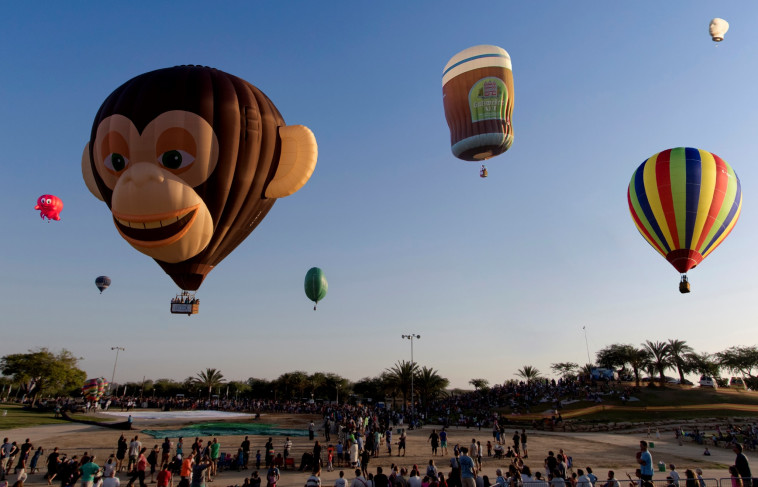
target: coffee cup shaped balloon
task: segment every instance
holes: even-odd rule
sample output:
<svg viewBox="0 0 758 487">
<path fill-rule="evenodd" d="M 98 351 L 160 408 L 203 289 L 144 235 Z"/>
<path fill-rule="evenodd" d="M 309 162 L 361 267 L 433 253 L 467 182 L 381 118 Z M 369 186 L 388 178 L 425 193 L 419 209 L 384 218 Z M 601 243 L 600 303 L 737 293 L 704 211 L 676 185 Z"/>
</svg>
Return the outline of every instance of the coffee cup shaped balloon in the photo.
<svg viewBox="0 0 758 487">
<path fill-rule="evenodd" d="M 479 45 L 464 50 L 453 56 L 444 68 L 442 81 L 444 110 L 450 131 L 452 152 L 458 158 L 469 161 L 482 161 L 503 153 L 509 149 L 513 141 L 512 115 L 514 98 L 513 76 L 510 56 L 504 49 L 491 45 Z"/>
</svg>

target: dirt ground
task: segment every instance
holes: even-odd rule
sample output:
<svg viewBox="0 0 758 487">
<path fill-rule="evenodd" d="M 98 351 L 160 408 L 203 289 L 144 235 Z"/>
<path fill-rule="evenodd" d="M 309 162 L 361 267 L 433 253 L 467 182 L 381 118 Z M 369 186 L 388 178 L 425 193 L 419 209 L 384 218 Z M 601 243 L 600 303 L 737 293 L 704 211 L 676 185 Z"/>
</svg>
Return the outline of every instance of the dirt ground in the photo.
<svg viewBox="0 0 758 487">
<path fill-rule="evenodd" d="M 673 462 L 683 479 L 686 468 L 702 468 L 705 478 L 719 479 L 728 477 L 727 467 L 734 463 L 734 452 L 720 447 L 710 447 L 712 456 L 703 456 L 704 447 L 690 442 L 680 446 L 671 433 L 662 433 L 660 438 L 642 433 L 564 433 L 527 430 L 529 455 L 525 462 L 534 471 L 544 471 L 543 463 L 549 449 L 556 452 L 560 449 L 573 458 L 574 469 L 590 466 L 599 479 L 606 479 L 608 469 L 615 470 L 617 479 L 624 480 L 627 472 L 633 474 L 639 440 L 646 439 L 656 444 L 651 451 L 655 466 L 661 460 L 667 465 Z M 0 432 L 0 436 L 22 443 L 28 437 L 36 448 L 41 445 L 47 454 L 55 446 L 68 455 L 82 455 L 85 451 L 96 454 L 96 463 L 102 465 L 115 449 L 121 431 L 72 423 L 65 425 L 51 425 L 16 429 Z M 488 440 L 493 441 L 491 431 L 451 427 L 448 431 L 449 454 L 432 457 L 428 439 L 432 429 L 440 429 L 431 425 L 419 430 L 408 431 L 407 452 L 404 457 L 388 456 L 385 447 L 378 458 L 372 458 L 369 467 L 371 473 L 380 465 L 386 470 L 393 464 L 410 467 L 417 464 L 423 472 L 430 459 L 434 459 L 440 471 L 447 473 L 453 445 L 469 446 L 473 438 L 485 445 Z M 144 446 L 149 447 L 162 442 L 140 432 L 145 429 L 174 429 L 188 422 L 177 420 L 139 420 L 134 423 L 135 430 L 124 432 L 128 439 L 138 434 Z M 262 415 L 259 422 L 274 423 L 283 428 L 306 428 L 311 417 L 294 415 L 273 415 Z M 223 471 L 216 477 L 213 485 L 231 486 L 242 484 L 245 477 L 249 477 L 253 470 Z M 281 487 L 301 487 L 309 475 L 295 470 L 284 470 L 280 482 Z M 292 455 L 298 465 L 302 453 L 312 449 L 314 443 L 306 437 L 291 437 L 294 444 Z M 508 466 L 506 461 L 487 457 L 485 448 L 482 473 L 494 481 L 496 468 Z M 333 485 L 341 468 L 349 481 L 354 477 L 353 468 L 336 466 L 333 472 L 323 471 L 321 476 L 324 487 Z M 245 436 L 220 436 L 221 450 L 235 452 Z M 40 462 L 43 471 L 29 476 L 26 485 L 44 486 L 44 462 Z M 259 449 L 263 450 L 268 436 L 254 436 L 250 435 L 252 453 Z M 748 458 L 758 469 L 758 454 L 747 451 Z M 280 451 L 285 437 L 274 437 L 274 445 Z M 326 446 L 323 431 L 319 431 L 316 439 Z M 666 474 L 656 471 L 655 479 L 665 480 Z M 119 476 L 124 486 L 129 478 L 122 472 Z M 193 438 L 185 438 L 185 449 Z M 313 417 L 314 423 L 320 425 L 319 418 Z M 709 487 L 716 482 L 708 482 Z"/>
</svg>

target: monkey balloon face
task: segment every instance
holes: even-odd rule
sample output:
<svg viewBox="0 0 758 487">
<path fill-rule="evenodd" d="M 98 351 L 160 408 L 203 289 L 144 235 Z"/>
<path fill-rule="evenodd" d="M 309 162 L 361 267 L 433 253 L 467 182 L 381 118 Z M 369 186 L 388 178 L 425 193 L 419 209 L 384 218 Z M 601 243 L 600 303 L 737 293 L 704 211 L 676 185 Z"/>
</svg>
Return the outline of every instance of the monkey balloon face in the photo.
<svg viewBox="0 0 758 487">
<path fill-rule="evenodd" d="M 192 189 L 206 181 L 215 169 L 218 159 L 218 141 L 212 127 L 197 114 L 175 110 L 162 113 L 150 122 L 140 134 L 131 120 L 121 115 L 110 115 L 98 125 L 93 150 L 93 157 L 97 173 L 108 188 L 113 191 L 111 208 L 115 224 L 122 237 L 139 251 L 158 260 L 171 263 L 181 262 L 195 256 L 207 246 L 213 233 L 213 222 L 205 201 Z"/>
<path fill-rule="evenodd" d="M 317 144 L 312 132 L 302 125 L 287 126 L 275 106 L 259 89 L 242 79 L 215 69 L 201 66 L 178 66 L 145 73 L 126 82 L 105 99 L 95 118 L 89 140 L 82 156 L 82 174 L 88 189 L 111 208 L 114 223 L 122 237 L 136 249 L 155 259 L 183 290 L 196 290 L 209 272 L 252 232 L 269 211 L 276 199 L 294 193 L 306 183 L 314 170 L 317 158 Z"/>
</svg>

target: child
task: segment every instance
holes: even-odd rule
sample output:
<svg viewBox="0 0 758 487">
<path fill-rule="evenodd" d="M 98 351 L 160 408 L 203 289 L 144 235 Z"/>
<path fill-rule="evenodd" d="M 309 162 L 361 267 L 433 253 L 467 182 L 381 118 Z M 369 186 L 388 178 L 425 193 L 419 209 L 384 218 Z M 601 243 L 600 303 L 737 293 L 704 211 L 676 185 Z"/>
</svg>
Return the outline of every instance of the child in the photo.
<svg viewBox="0 0 758 487">
<path fill-rule="evenodd" d="M 490 457 L 492 456 L 492 445 L 491 441 L 487 441 L 487 446 L 486 444 L 487 450 L 487 456 Z"/>
<path fill-rule="evenodd" d="M 330 472 L 334 470 L 333 465 L 333 452 L 331 449 L 328 451 L 327 464 L 327 471 Z M 340 472 L 343 477 L 344 473 L 345 472 L 341 471 Z"/>
<path fill-rule="evenodd" d="M 256 469 L 259 470 L 260 470 L 261 462 L 261 451 L 259 450 L 257 450 L 256 457 Z"/>
</svg>

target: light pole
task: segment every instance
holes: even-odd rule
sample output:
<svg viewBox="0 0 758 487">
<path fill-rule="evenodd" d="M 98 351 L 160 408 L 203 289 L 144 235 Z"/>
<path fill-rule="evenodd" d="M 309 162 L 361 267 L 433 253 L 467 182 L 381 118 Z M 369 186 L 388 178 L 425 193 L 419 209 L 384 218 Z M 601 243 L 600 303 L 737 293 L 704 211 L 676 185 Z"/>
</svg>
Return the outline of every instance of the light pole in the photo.
<svg viewBox="0 0 758 487">
<path fill-rule="evenodd" d="M 114 349 L 116 352 L 116 356 L 112 375 L 111 384 L 115 383 L 114 382 L 117 363 L 119 350 L 120 351 L 125 351 L 125 347 L 119 347 L 115 346 L 117 347 L 111 347 L 112 352 Z"/>
<path fill-rule="evenodd" d="M 413 420 L 414 402 L 414 389 L 413 384 L 415 368 L 415 363 L 413 359 L 413 339 L 420 339 L 420 334 L 409 334 L 407 335 L 402 335 L 402 338 L 411 340 L 411 425 Z"/>
</svg>

